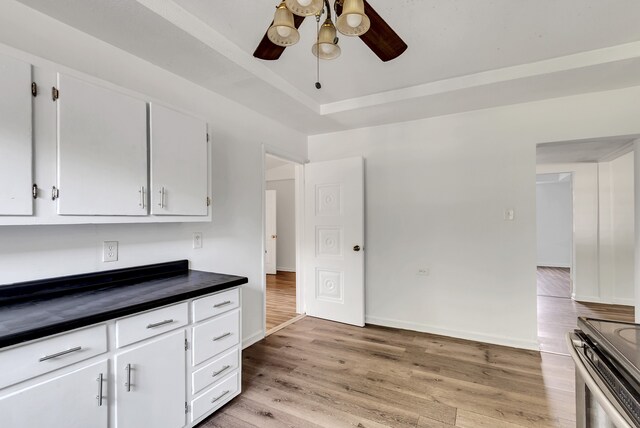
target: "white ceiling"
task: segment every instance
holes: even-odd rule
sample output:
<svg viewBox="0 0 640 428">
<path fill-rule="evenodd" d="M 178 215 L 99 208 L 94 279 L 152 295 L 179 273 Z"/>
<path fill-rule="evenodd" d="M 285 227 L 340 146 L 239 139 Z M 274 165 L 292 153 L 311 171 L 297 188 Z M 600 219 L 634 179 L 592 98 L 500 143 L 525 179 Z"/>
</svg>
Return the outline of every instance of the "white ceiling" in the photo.
<svg viewBox="0 0 640 428">
<path fill-rule="evenodd" d="M 281 159 L 268 154 L 266 154 L 265 157 L 265 170 L 269 170 L 290 164 L 290 162 Z"/>
<path fill-rule="evenodd" d="M 536 184 L 552 184 L 569 182 L 571 177 L 571 173 L 547 173 L 543 174 L 537 174 L 536 179 Z"/>
<path fill-rule="evenodd" d="M 640 3 L 636 0 L 547 0 L 525 1 L 499 0 L 368 0 L 378 13 L 396 30 L 409 46 L 407 52 L 394 61 L 383 63 L 357 38 L 340 37 L 343 54 L 338 60 L 321 63 L 323 90 L 315 90 L 315 62 L 310 50 L 315 34 L 315 19 L 307 18 L 301 28 L 301 43 L 287 49 L 279 61 L 267 62 L 253 58 L 252 53 L 271 21 L 277 0 L 238 0 L 228 1 L 192 0 L 18 0 L 31 7 L 210 89 L 303 132 L 310 134 L 432 116 L 571 94 L 640 85 Z"/>
<path fill-rule="evenodd" d="M 537 164 L 562 163 L 589 162 L 600 162 L 609 161 L 628 153 L 633 150 L 633 142 L 640 136 L 623 136 L 619 137 L 604 138 L 591 140 L 570 141 L 542 144 L 537 145 Z"/>
</svg>

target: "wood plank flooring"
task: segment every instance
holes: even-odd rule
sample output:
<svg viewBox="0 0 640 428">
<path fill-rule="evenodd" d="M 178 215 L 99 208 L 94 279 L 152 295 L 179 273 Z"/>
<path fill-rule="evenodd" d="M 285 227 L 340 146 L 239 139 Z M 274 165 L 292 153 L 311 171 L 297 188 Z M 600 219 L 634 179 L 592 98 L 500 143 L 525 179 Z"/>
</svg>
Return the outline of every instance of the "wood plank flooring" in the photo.
<svg viewBox="0 0 640 428">
<path fill-rule="evenodd" d="M 630 306 L 600 304 L 574 301 L 570 297 L 570 277 L 568 269 L 539 267 L 537 272 L 538 278 L 538 337 L 541 351 L 564 354 L 568 355 L 564 337 L 567 331 L 577 328 L 577 316 L 583 316 L 633 322 L 634 318 L 634 308 Z"/>
<path fill-rule="evenodd" d="M 296 312 L 296 276 L 295 272 L 288 272 L 278 271 L 276 275 L 267 275 L 267 290 L 266 297 L 267 301 L 266 320 L 266 327 L 268 331 L 294 318 L 298 315 Z"/>
<path fill-rule="evenodd" d="M 201 428 L 226 427 L 353 427 L 369 428 L 393 427 L 575 427 L 573 364 L 569 357 L 485 344 L 440 336 L 374 326 L 360 328 L 307 317 L 275 333 L 247 349 L 243 352 L 243 393 L 202 424 Z"/>
</svg>

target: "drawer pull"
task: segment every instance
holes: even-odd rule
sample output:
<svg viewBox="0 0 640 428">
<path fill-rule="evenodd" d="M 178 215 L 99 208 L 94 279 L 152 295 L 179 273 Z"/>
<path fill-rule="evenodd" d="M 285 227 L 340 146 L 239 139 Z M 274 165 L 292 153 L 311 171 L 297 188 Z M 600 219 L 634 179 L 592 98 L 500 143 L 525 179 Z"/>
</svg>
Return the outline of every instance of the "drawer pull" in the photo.
<svg viewBox="0 0 640 428">
<path fill-rule="evenodd" d="M 212 339 L 214 340 L 212 341 L 217 341 L 225 338 L 231 335 L 233 333 L 229 332 L 227 333 L 226 333 L 222 335 Z"/>
<path fill-rule="evenodd" d="M 130 392 L 131 390 L 131 370 L 132 372 L 131 364 L 127 364 L 125 368 L 125 369 L 127 373 L 127 380 L 125 384 L 125 385 L 127 392 Z"/>
<path fill-rule="evenodd" d="M 168 324 L 173 323 L 174 321 L 173 319 L 170 319 L 159 322 L 150 324 L 148 324 L 146 328 L 149 329 L 154 328 Z"/>
<path fill-rule="evenodd" d="M 227 365 L 218 371 L 213 373 L 212 376 L 213 377 L 215 377 L 219 375 L 230 368 L 232 367 L 229 365 Z"/>
<path fill-rule="evenodd" d="M 96 380 L 99 383 L 98 394 L 96 398 L 98 401 L 98 405 L 100 408 L 103 404 L 103 375 L 104 374 L 100 373 Z"/>
<path fill-rule="evenodd" d="M 213 403 L 214 403 L 218 401 L 231 392 L 229 391 L 231 390 L 226 390 L 219 396 L 215 398 L 210 402 Z"/>
<path fill-rule="evenodd" d="M 43 357 L 39 359 L 39 362 L 41 362 L 55 358 L 79 351 L 83 348 L 79 346 L 67 350 L 52 354 Z"/>
<path fill-rule="evenodd" d="M 223 307 L 232 303 L 233 302 L 229 300 L 227 301 L 216 304 L 212 307 L 217 308 Z"/>
</svg>

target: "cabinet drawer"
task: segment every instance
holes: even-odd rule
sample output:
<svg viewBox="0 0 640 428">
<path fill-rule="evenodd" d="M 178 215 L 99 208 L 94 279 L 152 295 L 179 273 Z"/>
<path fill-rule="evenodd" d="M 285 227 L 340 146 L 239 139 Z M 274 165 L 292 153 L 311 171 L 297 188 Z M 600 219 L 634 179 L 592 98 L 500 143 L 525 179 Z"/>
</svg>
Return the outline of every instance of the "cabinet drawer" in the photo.
<svg viewBox="0 0 640 428">
<path fill-rule="evenodd" d="M 193 321 L 195 323 L 239 307 L 239 299 L 240 295 L 239 288 L 237 288 L 195 300 L 193 303 Z"/>
<path fill-rule="evenodd" d="M 122 319 L 116 322 L 116 346 L 120 348 L 128 345 L 175 329 L 187 325 L 188 321 L 188 303 L 185 302 Z"/>
<path fill-rule="evenodd" d="M 8 386 L 70 365 L 107 352 L 107 341 L 106 324 L 92 327 L 49 338 L 0 352 L 0 377 L 0 388 Z"/>
<path fill-rule="evenodd" d="M 238 371 L 194 400 L 192 402 L 192 422 L 204 416 L 208 413 L 218 408 L 227 402 L 236 395 L 239 390 L 239 378 Z"/>
<path fill-rule="evenodd" d="M 192 392 L 195 394 L 212 384 L 218 381 L 238 368 L 239 364 L 239 347 L 235 347 L 231 351 L 226 353 L 211 363 L 196 371 L 192 375 Z"/>
<path fill-rule="evenodd" d="M 233 311 L 222 315 L 212 320 L 199 325 L 193 328 L 193 365 L 195 366 L 208 359 L 238 344 L 239 342 L 239 310 Z"/>
</svg>

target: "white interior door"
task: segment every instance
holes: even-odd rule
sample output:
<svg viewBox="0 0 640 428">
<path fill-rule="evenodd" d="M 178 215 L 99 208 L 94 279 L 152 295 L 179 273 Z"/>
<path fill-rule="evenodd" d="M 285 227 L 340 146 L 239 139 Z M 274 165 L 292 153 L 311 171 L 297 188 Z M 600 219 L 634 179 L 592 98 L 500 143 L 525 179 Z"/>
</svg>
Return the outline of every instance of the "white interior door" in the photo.
<svg viewBox="0 0 640 428">
<path fill-rule="evenodd" d="M 277 274 L 276 261 L 277 236 L 276 207 L 276 190 L 266 190 L 265 201 L 265 217 L 266 225 L 265 232 L 266 230 L 265 243 L 266 243 L 265 250 L 265 270 L 266 274 Z"/>
<path fill-rule="evenodd" d="M 339 160 L 305 164 L 304 285 L 306 311 L 308 315 L 359 326 L 364 326 L 364 190 L 364 164 L 362 158 L 356 157 Z"/>
</svg>

